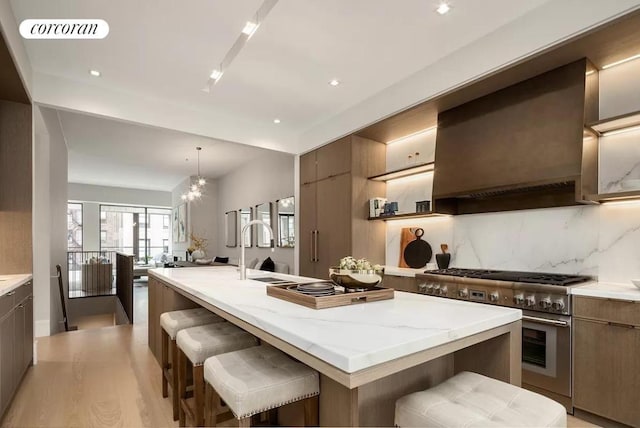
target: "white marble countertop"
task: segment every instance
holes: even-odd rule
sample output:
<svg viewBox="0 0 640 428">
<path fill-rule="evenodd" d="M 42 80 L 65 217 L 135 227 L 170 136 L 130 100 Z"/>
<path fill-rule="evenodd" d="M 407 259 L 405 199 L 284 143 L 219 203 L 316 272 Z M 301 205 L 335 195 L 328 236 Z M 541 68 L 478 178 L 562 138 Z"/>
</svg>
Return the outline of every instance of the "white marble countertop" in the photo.
<svg viewBox="0 0 640 428">
<path fill-rule="evenodd" d="M 640 301 L 640 289 L 630 282 L 628 283 L 618 283 L 596 282 L 588 283 L 582 286 L 575 286 L 570 288 L 572 295 L 615 299 L 631 301 Z"/>
<path fill-rule="evenodd" d="M 32 279 L 32 274 L 13 274 L 11 275 L 0 275 L 0 295 L 3 295 L 9 292 L 14 290 L 28 281 Z"/>
<path fill-rule="evenodd" d="M 352 373 L 375 365 L 444 344 L 519 320 L 521 316 L 521 310 L 472 303 L 395 291 L 395 299 L 348 306 L 316 310 L 268 296 L 265 283 L 252 280 L 241 281 L 235 267 L 168 269 L 162 268 L 150 270 L 150 274 L 229 313 L 298 348 L 348 373 Z M 274 277 L 300 280 L 305 278 L 267 272 L 248 270 L 248 277 Z"/>
</svg>

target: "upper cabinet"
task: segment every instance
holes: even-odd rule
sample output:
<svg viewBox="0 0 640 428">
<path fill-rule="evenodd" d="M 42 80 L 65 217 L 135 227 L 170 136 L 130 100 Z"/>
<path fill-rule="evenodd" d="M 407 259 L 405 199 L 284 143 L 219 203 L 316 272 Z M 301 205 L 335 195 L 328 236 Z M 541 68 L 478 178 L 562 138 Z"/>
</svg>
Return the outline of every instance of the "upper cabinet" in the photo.
<svg viewBox="0 0 640 428">
<path fill-rule="evenodd" d="M 457 214 L 574 205 L 585 201 L 585 195 L 597 190 L 597 138 L 584 134 L 584 124 L 597 118 L 598 98 L 598 72 L 585 58 L 495 92 L 439 114 L 436 145 L 434 187 L 434 207 L 440 213 Z"/>
<path fill-rule="evenodd" d="M 351 171 L 351 137 L 349 136 L 328 144 L 301 156 L 300 160 L 301 180 L 301 184 L 305 184 L 331 177 L 346 173 Z"/>
</svg>

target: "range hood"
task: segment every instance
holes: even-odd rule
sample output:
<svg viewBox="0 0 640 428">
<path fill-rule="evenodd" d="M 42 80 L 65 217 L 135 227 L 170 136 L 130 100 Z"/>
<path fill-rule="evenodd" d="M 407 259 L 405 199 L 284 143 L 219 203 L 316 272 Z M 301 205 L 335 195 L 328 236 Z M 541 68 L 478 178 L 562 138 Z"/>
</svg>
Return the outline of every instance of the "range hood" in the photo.
<svg viewBox="0 0 640 428">
<path fill-rule="evenodd" d="M 585 131 L 585 124 L 598 118 L 598 72 L 586 58 L 577 61 L 438 114 L 433 197 L 435 212 L 450 214 L 463 214 L 574 205 L 588 202 L 585 195 L 597 192 L 598 145 L 596 134 Z"/>
</svg>

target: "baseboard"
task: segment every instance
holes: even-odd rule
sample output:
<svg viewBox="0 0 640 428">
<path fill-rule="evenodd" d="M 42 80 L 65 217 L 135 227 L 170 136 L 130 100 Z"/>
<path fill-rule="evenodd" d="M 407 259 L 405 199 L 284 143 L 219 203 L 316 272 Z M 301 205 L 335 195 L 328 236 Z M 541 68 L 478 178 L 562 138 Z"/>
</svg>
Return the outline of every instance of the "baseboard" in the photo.
<svg viewBox="0 0 640 428">
<path fill-rule="evenodd" d="M 50 330 L 50 321 L 48 320 L 36 320 L 34 326 L 34 333 L 35 337 L 44 337 L 49 336 L 51 335 Z"/>
</svg>

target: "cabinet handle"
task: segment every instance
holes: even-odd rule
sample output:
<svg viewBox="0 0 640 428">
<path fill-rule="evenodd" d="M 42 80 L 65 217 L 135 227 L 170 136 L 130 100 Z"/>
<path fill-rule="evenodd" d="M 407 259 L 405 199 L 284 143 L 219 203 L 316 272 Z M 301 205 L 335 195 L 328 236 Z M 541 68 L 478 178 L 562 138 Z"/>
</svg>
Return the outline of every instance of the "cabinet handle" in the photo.
<svg viewBox="0 0 640 428">
<path fill-rule="evenodd" d="M 25 306 L 21 304 L 16 307 L 19 309 L 23 309 L 24 307 Z"/>
<path fill-rule="evenodd" d="M 11 291 L 7 293 L 6 296 L 13 296 L 15 293 L 15 291 Z"/>
<path fill-rule="evenodd" d="M 320 261 L 318 257 L 318 248 L 319 232 L 317 229 L 315 232 L 316 235 L 314 243 L 315 245 L 314 251 L 315 253 L 315 261 L 318 262 Z"/>
<path fill-rule="evenodd" d="M 310 262 L 315 262 L 314 243 L 315 235 L 315 231 L 313 230 L 311 231 L 310 232 L 311 236 L 310 243 Z"/>
<path fill-rule="evenodd" d="M 625 324 L 613 322 L 608 322 L 608 325 L 613 327 L 617 327 L 630 329 L 634 329 L 635 327 L 632 325 Z"/>
</svg>

